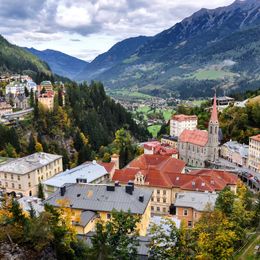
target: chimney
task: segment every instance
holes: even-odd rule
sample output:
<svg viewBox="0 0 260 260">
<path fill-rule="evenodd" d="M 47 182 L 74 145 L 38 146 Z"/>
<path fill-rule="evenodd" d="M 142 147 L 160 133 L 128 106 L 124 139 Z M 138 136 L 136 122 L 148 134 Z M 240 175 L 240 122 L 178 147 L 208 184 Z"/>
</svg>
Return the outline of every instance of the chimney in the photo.
<svg viewBox="0 0 260 260">
<path fill-rule="evenodd" d="M 131 195 L 133 194 L 133 187 L 130 185 L 126 185 L 125 188 L 125 192 Z"/>
<path fill-rule="evenodd" d="M 107 191 L 115 191 L 115 186 L 109 185 L 107 185 L 106 188 Z"/>
<path fill-rule="evenodd" d="M 131 186 L 132 186 L 133 191 L 134 189 L 134 181 L 130 180 L 129 182 L 128 180 L 128 185 Z"/>
<path fill-rule="evenodd" d="M 115 154 L 114 153 L 111 157 L 111 162 L 114 162 L 115 164 L 115 169 L 119 169 L 119 155 Z"/>
<path fill-rule="evenodd" d="M 139 195 L 139 200 L 140 202 L 144 202 L 144 195 Z"/>
<path fill-rule="evenodd" d="M 66 186 L 64 186 L 60 188 L 60 195 L 63 196 L 65 195 L 66 190 Z"/>
</svg>

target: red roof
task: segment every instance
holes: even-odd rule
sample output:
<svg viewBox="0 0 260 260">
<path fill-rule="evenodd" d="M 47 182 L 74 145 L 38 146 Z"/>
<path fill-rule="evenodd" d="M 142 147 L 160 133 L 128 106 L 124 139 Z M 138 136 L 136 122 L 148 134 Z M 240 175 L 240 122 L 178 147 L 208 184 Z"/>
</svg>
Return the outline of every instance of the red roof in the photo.
<svg viewBox="0 0 260 260">
<path fill-rule="evenodd" d="M 155 148 L 160 145 L 160 142 L 158 141 L 150 141 L 152 142 L 147 142 L 144 144 L 144 148 L 148 150 L 151 150 Z"/>
<path fill-rule="evenodd" d="M 113 169 L 115 166 L 115 162 L 111 162 L 107 163 L 108 162 L 98 162 L 98 164 L 104 167 L 109 174 Z"/>
<path fill-rule="evenodd" d="M 216 95 L 214 96 L 213 107 L 211 115 L 210 122 L 217 123 L 218 123 L 218 115 L 217 108 Z"/>
<path fill-rule="evenodd" d="M 193 171 L 187 174 L 183 174 L 179 172 L 175 172 L 171 170 L 171 165 L 169 161 L 162 161 L 155 166 L 154 160 L 152 160 L 152 165 L 148 166 L 147 169 L 141 169 L 137 167 L 133 167 L 129 167 L 129 165 L 125 168 L 120 170 L 116 170 L 113 177 L 113 181 L 118 181 L 122 183 L 126 183 L 131 180 L 131 181 L 135 181 L 135 175 L 139 173 L 143 175 L 145 179 L 144 181 L 146 186 L 159 187 L 171 188 L 174 187 L 179 188 L 183 190 L 198 191 L 220 191 L 224 189 L 227 185 L 234 185 L 237 183 L 238 177 L 233 174 L 228 172 L 208 169 Z M 139 162 L 143 162 L 144 158 L 142 157 Z M 139 163 L 134 163 L 135 166 Z"/>
<path fill-rule="evenodd" d="M 196 115 L 190 115 L 178 114 L 180 115 L 176 115 L 172 116 L 172 120 L 179 121 L 179 122 L 182 121 L 187 121 L 194 120 L 194 121 L 198 119 Z"/>
<path fill-rule="evenodd" d="M 185 128 L 179 137 L 179 141 L 181 142 L 185 142 L 198 145 L 201 146 L 206 146 L 206 145 L 208 141 L 208 133 L 207 131 L 199 130 L 191 130 L 186 129 Z"/>
<path fill-rule="evenodd" d="M 260 142 L 260 134 L 256 135 L 249 138 L 252 139 L 256 141 Z"/>
<path fill-rule="evenodd" d="M 182 172 L 185 166 L 185 162 L 184 161 L 173 158 L 171 156 L 161 155 L 150 155 L 144 154 L 129 163 L 126 167 L 127 168 L 137 168 L 141 170 L 155 169 L 158 170 L 162 171 L 166 171 L 169 169 L 173 172 L 179 173 Z"/>
</svg>

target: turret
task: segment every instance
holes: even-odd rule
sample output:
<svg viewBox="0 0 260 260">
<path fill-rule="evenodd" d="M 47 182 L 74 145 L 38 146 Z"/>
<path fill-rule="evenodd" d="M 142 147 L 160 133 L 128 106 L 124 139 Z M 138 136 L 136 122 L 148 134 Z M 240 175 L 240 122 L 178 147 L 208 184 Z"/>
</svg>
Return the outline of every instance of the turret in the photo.
<svg viewBox="0 0 260 260">
<path fill-rule="evenodd" d="M 211 161 L 215 161 L 217 158 L 218 160 L 218 146 L 219 142 L 218 138 L 219 130 L 219 125 L 217 108 L 216 93 L 213 100 L 213 106 L 209 123 L 208 132 L 208 149 L 209 160 Z"/>
</svg>

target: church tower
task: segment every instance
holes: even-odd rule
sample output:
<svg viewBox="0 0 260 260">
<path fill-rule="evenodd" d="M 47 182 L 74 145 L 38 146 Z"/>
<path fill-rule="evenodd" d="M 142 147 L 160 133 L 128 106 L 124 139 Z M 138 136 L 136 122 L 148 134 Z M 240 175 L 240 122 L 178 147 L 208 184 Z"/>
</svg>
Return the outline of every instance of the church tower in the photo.
<svg viewBox="0 0 260 260">
<path fill-rule="evenodd" d="M 213 102 L 213 107 L 210 120 L 209 122 L 208 131 L 208 158 L 210 161 L 214 161 L 219 158 L 219 153 L 218 149 L 219 141 L 218 135 L 219 131 L 219 125 L 217 107 L 216 94 L 215 94 Z"/>
</svg>

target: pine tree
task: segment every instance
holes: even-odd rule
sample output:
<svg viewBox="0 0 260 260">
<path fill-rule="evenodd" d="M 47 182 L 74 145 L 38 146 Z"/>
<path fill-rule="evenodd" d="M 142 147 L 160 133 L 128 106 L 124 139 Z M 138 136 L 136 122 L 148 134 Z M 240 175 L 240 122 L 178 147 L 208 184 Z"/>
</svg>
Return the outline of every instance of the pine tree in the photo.
<svg viewBox="0 0 260 260">
<path fill-rule="evenodd" d="M 38 184 L 38 198 L 42 199 L 43 201 L 45 198 L 44 191 L 43 190 L 43 186 L 41 182 Z"/>
</svg>

